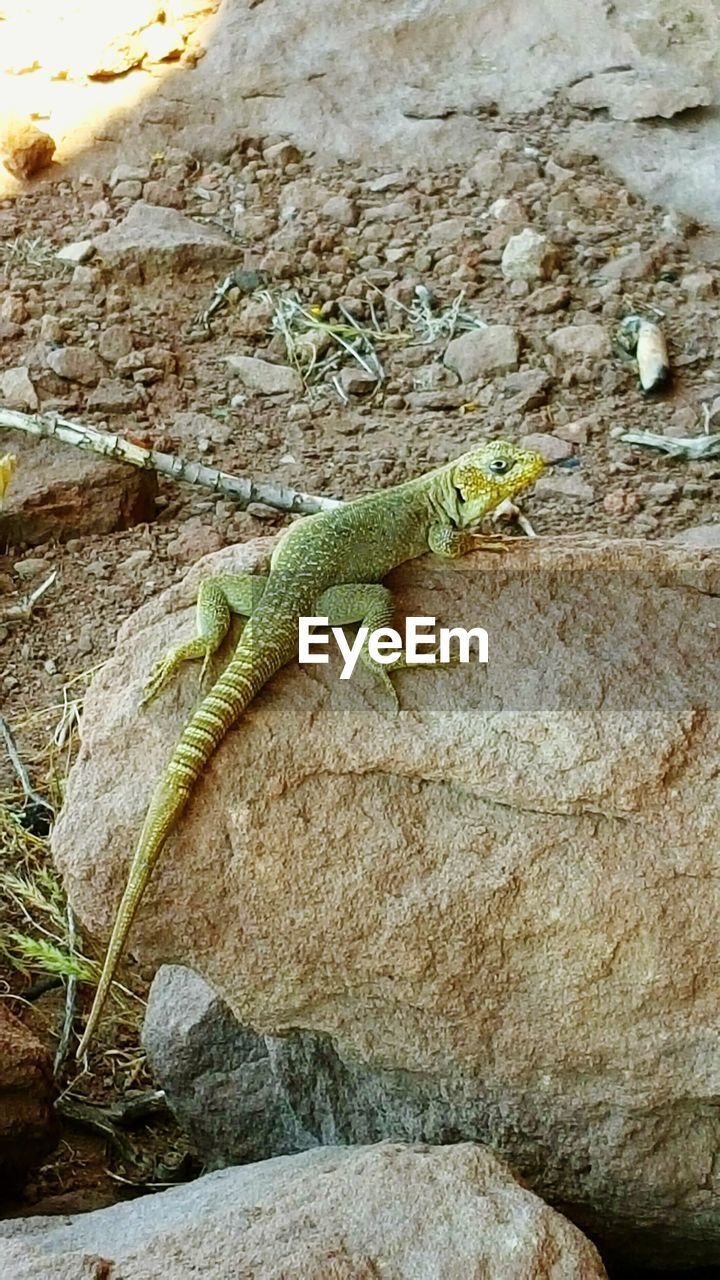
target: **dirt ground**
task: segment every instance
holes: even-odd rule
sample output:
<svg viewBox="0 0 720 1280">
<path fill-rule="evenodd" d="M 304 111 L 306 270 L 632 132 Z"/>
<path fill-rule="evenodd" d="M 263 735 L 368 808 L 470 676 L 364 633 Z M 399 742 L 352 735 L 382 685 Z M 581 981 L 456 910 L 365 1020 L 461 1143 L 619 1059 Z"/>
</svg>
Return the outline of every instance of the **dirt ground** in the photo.
<svg viewBox="0 0 720 1280">
<path fill-rule="evenodd" d="M 714 415 L 720 411 L 720 370 L 716 350 L 720 303 L 715 281 L 713 237 L 666 212 L 643 204 L 588 158 L 561 144 L 563 120 L 548 113 L 497 123 L 496 144 L 471 167 L 432 174 L 386 173 L 347 165 L 323 172 L 274 138 L 244 144 L 225 162 L 202 169 L 189 154 L 171 150 L 129 163 L 114 179 L 30 184 L 17 199 L 0 202 L 0 371 L 26 366 L 44 412 L 56 412 L 241 475 L 343 499 L 397 483 L 460 453 L 481 436 L 545 437 L 546 446 L 580 465 L 550 477 L 522 506 L 538 534 L 588 532 L 657 539 L 716 520 L 720 459 L 689 462 L 620 443 L 610 435 L 617 426 L 683 436 L 716 430 Z M 104 535 L 62 528 L 39 545 L 0 545 L 0 706 L 40 792 L 60 788 L 73 748 L 49 746 L 68 698 L 81 698 L 86 674 L 109 657 L 119 626 L 142 602 L 182 576 L 188 565 L 215 548 L 282 528 L 287 518 L 264 508 L 241 512 L 226 498 L 161 479 L 154 520 Z M 261 273 L 273 299 L 289 291 L 332 321 L 342 303 L 374 337 L 386 380 L 373 383 L 348 355 L 337 391 L 330 375 L 292 394 L 253 394 L 228 367 L 229 354 L 287 360 L 282 336 L 269 330 L 275 304 L 257 290 L 217 312 L 208 335 L 196 321 L 218 280 L 215 270 L 162 271 L 146 280 L 137 268 L 109 269 L 94 259 L 74 269 L 57 265 L 54 252 L 114 226 L 140 198 L 218 227 L 237 241 L 237 266 Z M 516 329 L 521 355 L 463 385 L 443 363 L 448 334 L 426 341 L 406 336 L 417 285 L 431 291 L 436 318 L 456 303 L 479 320 Z M 107 1174 L 102 1140 L 68 1129 L 61 1148 L 26 1188 L 24 1206 L 87 1207 L 126 1193 L 126 1185 Z M 77 1096 L 106 1101 L 150 1085 L 137 1046 L 139 1018 L 129 1013 L 114 1044 L 102 1041 L 84 1076 L 67 1067 L 61 1082 Z M 662 396 L 642 397 L 634 368 L 611 351 L 609 339 L 623 315 L 657 308 L 667 336 L 675 380 Z M 510 284 L 501 271 L 501 253 L 510 236 L 529 225 L 554 244 L 557 262 L 545 282 Z M 101 353 L 107 375 L 88 370 L 84 382 L 53 371 L 47 356 L 66 346 Z M 56 991 L 27 1006 L 12 1005 L 54 1047 L 63 1000 Z M 7 609 L 55 568 L 59 576 L 29 619 L 2 623 Z M 0 454 L 17 453 L 21 470 L 33 468 L 33 452 L 19 433 L 0 429 Z M 587 346 L 561 355 L 552 334 L 568 325 L 583 326 Z M 17 809 L 21 798 L 9 763 L 0 757 L 0 797 Z M 0 972 L 5 994 L 20 996 L 41 972 Z M 145 1142 L 165 1154 L 179 1139 L 167 1121 Z M 609 345 L 604 351 L 584 326 L 603 326 Z M 126 968 L 141 995 L 147 976 Z"/>
</svg>

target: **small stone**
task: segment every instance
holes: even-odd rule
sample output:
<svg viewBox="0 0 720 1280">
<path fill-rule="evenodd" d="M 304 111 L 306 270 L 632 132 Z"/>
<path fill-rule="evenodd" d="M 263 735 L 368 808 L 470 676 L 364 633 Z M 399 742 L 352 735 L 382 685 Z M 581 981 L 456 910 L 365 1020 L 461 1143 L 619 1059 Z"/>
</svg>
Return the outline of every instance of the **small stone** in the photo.
<svg viewBox="0 0 720 1280">
<path fill-rule="evenodd" d="M 577 420 L 564 424 L 560 424 L 554 428 L 552 434 L 557 438 L 577 445 L 586 444 L 588 437 L 588 426 L 586 420 Z"/>
<path fill-rule="evenodd" d="M 528 309 L 538 314 L 549 314 L 567 307 L 571 300 L 571 290 L 566 286 L 547 285 L 532 292 L 528 298 L 527 305 Z"/>
<path fill-rule="evenodd" d="M 72 279 L 72 285 L 74 289 L 86 292 L 90 292 L 94 291 L 100 278 L 99 273 L 90 266 L 83 265 L 79 265 L 74 268 Z"/>
<path fill-rule="evenodd" d="M 538 233 L 527 226 L 523 231 L 511 237 L 506 244 L 501 260 L 501 270 L 507 280 L 521 280 L 532 282 L 544 279 L 550 274 L 556 262 L 557 252 L 554 246 L 550 244 L 546 237 Z"/>
<path fill-rule="evenodd" d="M 303 388 L 302 381 L 298 373 L 288 366 L 272 364 L 268 361 L 254 357 L 230 355 L 224 358 L 231 372 L 239 377 L 244 385 L 261 394 L 288 394 L 301 395 Z"/>
<path fill-rule="evenodd" d="M 286 140 L 270 145 L 263 150 L 263 158 L 267 164 L 276 164 L 283 169 L 290 164 L 299 164 L 302 160 L 302 154 L 299 150 L 292 142 Z"/>
<path fill-rule="evenodd" d="M 610 351 L 609 337 L 603 326 L 594 324 L 581 324 L 564 326 L 552 332 L 547 338 L 548 345 L 553 353 L 560 358 L 572 356 L 599 358 L 609 355 Z"/>
<path fill-rule="evenodd" d="M 357 206 L 349 197 L 341 195 L 334 195 L 325 201 L 320 211 L 321 216 L 339 225 L 350 226 L 356 226 L 358 219 L 358 211 Z"/>
<path fill-rule="evenodd" d="M 101 379 L 98 385 L 89 395 L 87 401 L 87 407 L 89 411 L 110 414 L 131 412 L 144 404 L 143 394 L 137 386 L 128 384 L 119 380 L 107 379 Z"/>
<path fill-rule="evenodd" d="M 540 407 L 546 402 L 548 388 L 551 382 L 549 375 L 542 370 L 533 368 L 510 374 L 505 380 L 503 389 L 511 398 L 508 405 L 510 411 L 533 409 Z"/>
<path fill-rule="evenodd" d="M 132 336 L 128 328 L 120 324 L 113 324 L 101 332 L 98 342 L 98 352 L 102 359 L 113 364 L 130 353 L 133 347 Z"/>
<path fill-rule="evenodd" d="M 30 120 L 13 120 L 4 126 L 0 134 L 0 160 L 8 171 L 17 178 L 28 179 L 51 163 L 56 147 L 55 141 L 46 133 L 40 130 Z"/>
<path fill-rule="evenodd" d="M 603 509 L 608 515 L 618 516 L 634 515 L 640 508 L 640 499 L 636 494 L 618 490 L 605 495 L 602 504 Z"/>
<path fill-rule="evenodd" d="M 556 471 L 540 478 L 535 485 L 535 495 L 540 498 L 559 498 L 590 503 L 594 501 L 595 497 L 594 489 L 576 472 L 562 472 Z"/>
<path fill-rule="evenodd" d="M 655 258 L 652 254 L 641 251 L 639 245 L 634 245 L 630 251 L 611 259 L 602 266 L 599 274 L 608 280 L 640 280 L 645 278 L 653 271 L 655 264 Z"/>
<path fill-rule="evenodd" d="M 193 563 L 205 556 L 220 549 L 224 544 L 222 536 L 212 525 L 205 524 L 202 517 L 194 516 L 184 523 L 177 537 L 167 544 L 167 553 L 183 563 Z"/>
<path fill-rule="evenodd" d="M 436 222 L 429 228 L 428 243 L 431 249 L 462 243 L 467 237 L 467 224 L 465 219 L 460 217 L 453 217 Z"/>
<path fill-rule="evenodd" d="M 710 272 L 702 270 L 682 276 L 680 283 L 682 288 L 690 298 L 699 299 L 706 299 L 712 297 L 715 291 L 715 282 L 714 277 Z"/>
<path fill-rule="evenodd" d="M 148 181 L 143 185 L 142 194 L 144 200 L 153 205 L 177 209 L 181 209 L 184 204 L 184 197 L 182 192 L 164 179 Z"/>
<path fill-rule="evenodd" d="M 144 166 L 134 165 L 123 163 L 115 167 L 111 173 L 110 178 L 110 186 L 114 188 L 121 183 L 129 181 L 133 181 L 142 183 L 150 179 L 150 172 L 148 168 Z"/>
<path fill-rule="evenodd" d="M 414 211 L 413 205 L 408 200 L 397 200 L 384 205 L 370 207 L 364 210 L 363 218 L 366 224 L 377 222 L 382 223 L 391 223 L 404 221 L 413 217 Z"/>
<path fill-rule="evenodd" d="M 62 340 L 63 330 L 60 320 L 55 316 L 48 314 L 41 316 L 39 336 L 41 342 L 52 344 L 60 344 Z"/>
<path fill-rule="evenodd" d="M 91 631 L 87 628 L 83 628 L 81 631 L 75 646 L 75 650 L 78 655 L 86 655 L 92 652 L 93 648 L 93 641 Z"/>
<path fill-rule="evenodd" d="M 138 200 L 141 198 L 143 190 L 142 183 L 138 180 L 129 180 L 118 183 L 114 188 L 114 194 L 118 199 Z"/>
<path fill-rule="evenodd" d="M 91 259 L 95 253 L 95 247 L 92 240 L 87 239 L 68 244 L 58 251 L 56 257 L 61 261 L 77 265 L 83 264 Z"/>
<path fill-rule="evenodd" d="M 0 394 L 6 406 L 12 409 L 33 411 L 37 410 L 39 404 L 38 397 L 29 375 L 28 369 L 24 366 L 15 366 L 3 371 L 0 375 Z"/>
<path fill-rule="evenodd" d="M 672 479 L 667 481 L 658 481 L 653 483 L 648 486 L 646 491 L 647 495 L 657 502 L 663 504 L 669 502 L 680 494 L 681 490 L 681 485 Z"/>
<path fill-rule="evenodd" d="M 45 559 L 37 557 L 28 557 L 20 561 L 14 563 L 13 568 L 18 577 L 24 580 L 29 580 L 49 570 L 48 562 Z"/>
<path fill-rule="evenodd" d="M 517 331 L 510 325 L 497 325 L 469 331 L 452 340 L 448 345 L 444 358 L 444 364 L 458 374 L 463 383 L 471 382 L 485 375 L 516 369 L 519 358 L 519 341 Z"/>
<path fill-rule="evenodd" d="M 47 366 L 61 378 L 88 386 L 95 386 L 102 377 L 105 371 L 103 364 L 96 353 L 81 347 L 64 347 L 47 353 Z"/>
<path fill-rule="evenodd" d="M 562 188 L 567 186 L 575 180 L 576 175 L 574 170 L 560 165 L 550 158 L 545 167 L 545 174 L 553 179 L 555 186 Z"/>
<path fill-rule="evenodd" d="M 236 208 L 233 218 L 233 235 L 239 239 L 248 240 L 265 240 L 271 235 L 274 224 L 269 215 L 263 212 L 249 212 L 242 208 Z"/>
<path fill-rule="evenodd" d="M 235 429 L 231 422 L 217 418 L 201 412 L 193 411 L 177 413 L 167 430 L 170 437 L 181 442 L 183 446 L 195 447 L 200 439 L 205 439 L 216 444 L 227 444 L 233 436 Z"/>
<path fill-rule="evenodd" d="M 678 545 L 701 549 L 711 549 L 720 548 L 720 523 L 708 523 L 688 527 L 670 538 L 671 543 Z"/>
<path fill-rule="evenodd" d="M 281 215 L 286 219 L 293 214 L 299 212 L 307 212 L 321 209 L 331 194 L 328 189 L 308 178 L 301 178 L 282 186 L 279 196 L 279 206 Z"/>
<path fill-rule="evenodd" d="M 549 464 L 554 464 L 573 456 L 574 451 L 572 445 L 547 434 L 539 433 L 530 433 L 520 439 L 523 448 L 537 452 Z"/>
<path fill-rule="evenodd" d="M 359 368 L 350 366 L 342 369 L 339 375 L 339 380 L 343 390 L 348 396 L 365 396 L 377 388 L 377 379 L 374 375 Z"/>
<path fill-rule="evenodd" d="M 380 193 L 393 187 L 402 187 L 406 185 L 408 180 L 407 173 L 403 170 L 386 173 L 368 181 L 367 188 L 371 193 Z"/>
</svg>

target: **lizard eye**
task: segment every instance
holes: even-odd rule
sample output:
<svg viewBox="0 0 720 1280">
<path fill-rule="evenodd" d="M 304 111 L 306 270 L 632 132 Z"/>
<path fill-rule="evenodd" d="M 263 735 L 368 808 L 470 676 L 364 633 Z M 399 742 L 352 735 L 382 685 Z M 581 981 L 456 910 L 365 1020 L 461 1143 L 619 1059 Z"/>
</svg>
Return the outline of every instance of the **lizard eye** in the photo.
<svg viewBox="0 0 720 1280">
<path fill-rule="evenodd" d="M 488 464 L 488 470 L 494 474 L 501 475 L 505 474 L 511 469 L 514 464 L 512 461 L 504 458 L 497 458 L 491 460 Z"/>
</svg>

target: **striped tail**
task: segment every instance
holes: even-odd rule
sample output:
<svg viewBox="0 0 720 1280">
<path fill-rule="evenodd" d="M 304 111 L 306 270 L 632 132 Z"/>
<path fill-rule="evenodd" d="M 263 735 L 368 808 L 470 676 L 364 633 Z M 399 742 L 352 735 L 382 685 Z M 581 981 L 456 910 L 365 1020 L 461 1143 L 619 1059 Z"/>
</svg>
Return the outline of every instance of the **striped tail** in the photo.
<svg viewBox="0 0 720 1280">
<path fill-rule="evenodd" d="M 223 737 L 271 676 L 292 657 L 297 636 L 294 629 L 288 643 L 262 646 L 246 643 L 244 637 L 234 657 L 184 729 L 168 766 L 151 799 L 115 920 L 90 1014 L 76 1056 L 82 1058 L 99 1020 L 132 924 L 144 892 L 166 840 L 185 808 L 195 783 Z"/>
</svg>

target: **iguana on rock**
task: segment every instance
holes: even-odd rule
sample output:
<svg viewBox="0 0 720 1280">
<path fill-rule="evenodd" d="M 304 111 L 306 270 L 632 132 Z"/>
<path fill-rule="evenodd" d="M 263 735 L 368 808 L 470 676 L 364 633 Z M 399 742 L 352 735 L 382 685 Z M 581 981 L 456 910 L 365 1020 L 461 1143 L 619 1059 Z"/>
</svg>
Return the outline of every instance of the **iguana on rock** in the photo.
<svg viewBox="0 0 720 1280">
<path fill-rule="evenodd" d="M 77 1053 L 83 1057 L 102 1010 L 134 916 L 163 845 L 182 814 L 198 777 L 225 735 L 269 679 L 298 653 L 298 626 L 301 616 L 327 616 L 334 627 L 361 622 L 372 631 L 390 624 L 394 610 L 391 593 L 381 582 L 393 568 L 428 551 L 453 559 L 473 549 L 504 549 L 504 540 L 470 531 L 491 511 L 530 486 L 545 468 L 541 456 L 503 440 L 487 441 L 456 460 L 418 478 L 291 524 L 274 549 L 268 575 L 243 574 L 210 578 L 201 584 L 197 605 L 198 636 L 176 647 L 155 667 L 145 688 L 144 703 L 155 695 L 180 664 L 189 659 L 203 658 L 202 673 L 228 632 L 232 612 L 248 619 L 231 660 L 184 728 L 167 767 L 152 796 L 114 924 L 93 1006 Z M 373 661 L 366 647 L 361 658 L 395 698 L 387 668 Z"/>
</svg>

